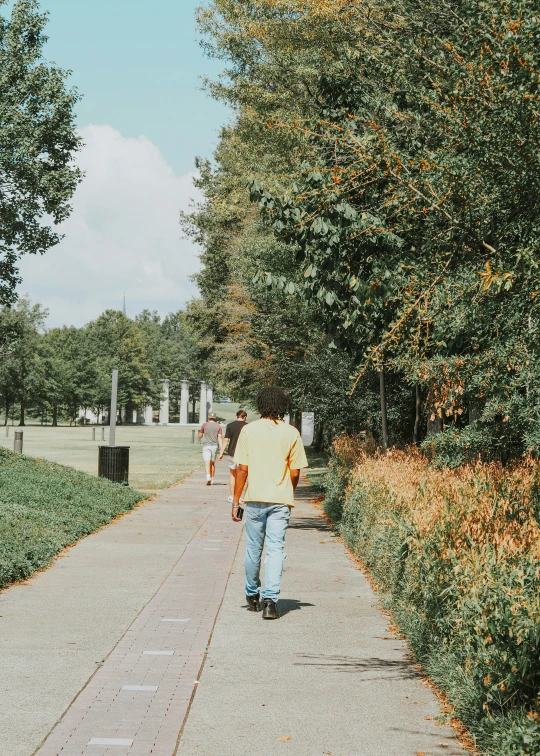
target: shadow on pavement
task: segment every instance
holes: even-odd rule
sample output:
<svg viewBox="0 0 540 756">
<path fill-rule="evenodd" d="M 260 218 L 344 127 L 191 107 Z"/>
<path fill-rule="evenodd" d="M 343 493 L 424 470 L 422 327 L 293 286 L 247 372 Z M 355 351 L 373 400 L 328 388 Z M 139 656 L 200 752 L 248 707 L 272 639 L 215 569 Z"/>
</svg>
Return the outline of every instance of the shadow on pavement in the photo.
<svg viewBox="0 0 540 756">
<path fill-rule="evenodd" d="M 389 672 L 393 675 L 383 674 L 384 679 L 417 679 L 419 674 L 412 666 L 409 662 L 400 660 L 392 660 L 377 658 L 357 658 L 346 656 L 334 656 L 297 654 L 298 658 L 302 660 L 295 662 L 295 666 L 314 666 L 325 667 L 333 671 L 358 672 Z M 376 679 L 370 676 L 370 680 Z"/>
<path fill-rule="evenodd" d="M 298 600 L 290 599 L 279 599 L 279 611 L 281 618 L 287 614 L 292 611 L 300 610 L 304 607 L 312 607 L 316 605 L 306 602 L 302 602 Z"/>
<path fill-rule="evenodd" d="M 302 518 L 292 518 L 289 524 L 289 529 L 316 530 L 328 532 L 332 530 L 330 526 L 323 518 L 317 517 L 306 517 Z"/>
</svg>

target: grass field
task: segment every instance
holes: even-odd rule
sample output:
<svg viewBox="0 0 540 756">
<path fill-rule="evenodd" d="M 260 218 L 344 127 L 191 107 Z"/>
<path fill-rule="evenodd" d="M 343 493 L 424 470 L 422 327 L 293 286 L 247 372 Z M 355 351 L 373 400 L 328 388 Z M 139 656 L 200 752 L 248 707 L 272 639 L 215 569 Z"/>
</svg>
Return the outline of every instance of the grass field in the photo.
<svg viewBox="0 0 540 756">
<path fill-rule="evenodd" d="M 116 444 L 130 446 L 130 486 L 138 490 L 151 491 L 165 488 L 173 484 L 202 465 L 201 448 L 195 433 L 195 444 L 191 444 L 192 428 L 169 426 L 118 426 L 116 433 Z M 101 427 L 96 427 L 96 441 L 92 442 L 92 427 L 74 427 L 60 426 L 56 428 L 29 425 L 24 428 L 24 455 L 47 459 L 97 476 L 98 456 L 98 447 L 101 443 Z M 228 422 L 234 419 L 239 404 L 215 404 L 214 410 L 221 421 Z M 9 428 L 9 437 L 5 438 L 5 429 L 0 426 L 0 445 L 13 450 L 14 428 Z M 108 443 L 109 428 L 105 428 L 105 444 Z M 257 415 L 249 412 L 248 419 L 256 419 Z"/>
<path fill-rule="evenodd" d="M 88 475 L 82 472 L 41 459 L 32 459 L 0 448 L 0 587 L 29 576 L 36 570 L 47 566 L 58 552 L 107 523 L 115 517 L 132 509 L 145 496 L 130 488 Z"/>
</svg>

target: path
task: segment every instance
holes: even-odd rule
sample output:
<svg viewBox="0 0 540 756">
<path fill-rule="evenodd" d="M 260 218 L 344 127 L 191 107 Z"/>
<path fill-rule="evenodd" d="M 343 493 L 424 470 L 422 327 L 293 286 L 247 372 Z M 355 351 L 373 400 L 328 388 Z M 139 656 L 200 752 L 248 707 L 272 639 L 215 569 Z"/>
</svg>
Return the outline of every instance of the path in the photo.
<svg viewBox="0 0 540 756">
<path fill-rule="evenodd" d="M 177 755 L 222 756 L 315 756 L 326 754 L 337 756 L 461 756 L 465 755 L 450 728 L 437 726 L 434 720 L 440 713 L 438 701 L 407 659 L 407 646 L 387 632 L 388 620 L 377 608 L 375 597 L 367 581 L 310 500 L 310 489 L 304 486 L 297 491 L 295 511 L 287 537 L 281 619 L 267 623 L 260 616 L 243 610 L 243 545 L 239 549 L 200 682 Z"/>
<path fill-rule="evenodd" d="M 36 756 L 187 756 L 257 756 L 330 754 L 334 756 L 461 756 L 465 753 L 449 728 L 436 726 L 434 719 L 440 712 L 438 702 L 406 659 L 406 646 L 387 632 L 387 619 L 377 608 L 370 586 L 311 502 L 309 488 L 302 486 L 288 536 L 281 620 L 265 623 L 259 614 L 245 612 L 243 597 L 243 545 L 235 556 L 241 529 L 230 521 L 225 486 L 205 488 L 200 472 L 154 501 L 76 546 L 69 555 L 25 585 L 7 590 L 2 601 L 3 653 L 6 649 L 14 671 L 13 657 L 30 655 L 34 667 L 25 662 L 26 677 L 19 684 L 11 674 L 16 699 L 9 698 L 9 714 L 24 718 L 0 747 L 0 756 L 30 756 L 39 741 L 26 712 L 23 691 L 29 696 L 30 708 L 49 729 L 81 688 L 80 692 Z M 75 632 L 90 646 L 96 632 L 105 661 L 92 676 L 98 657 L 84 649 L 72 657 L 66 639 L 75 640 Z M 153 546 L 164 542 L 167 556 L 157 564 Z M 100 576 L 93 593 L 85 595 L 93 581 L 88 575 Z M 63 674 L 55 674 L 51 656 L 62 664 Z M 223 484 L 227 470 L 220 464 L 217 475 Z M 114 556 L 125 537 L 130 546 Z M 137 548 L 147 559 L 135 561 Z M 120 578 L 121 590 L 109 585 Z M 152 599 L 155 581 L 162 583 Z M 14 741 L 17 730 L 24 740 Z M 103 554 L 108 567 L 103 575 Z M 23 638 L 14 635 L 18 625 Z M 45 625 L 39 622 L 44 609 Z"/>
<path fill-rule="evenodd" d="M 118 642 L 152 597 L 159 601 L 168 577 L 189 544 L 218 506 L 221 517 L 225 486 L 205 487 L 202 474 L 196 473 L 178 486 L 164 491 L 154 500 L 147 503 L 68 550 L 49 568 L 23 584 L 11 587 L 0 594 L 0 653 L 2 657 L 0 681 L 0 756 L 30 756 Z M 224 467 L 220 470 L 221 483 L 225 484 L 226 474 Z M 93 749 L 94 756 L 99 756 L 99 749 Z M 216 553 L 204 551 L 205 557 Z M 214 608 L 214 617 L 219 607 L 218 603 Z"/>
</svg>

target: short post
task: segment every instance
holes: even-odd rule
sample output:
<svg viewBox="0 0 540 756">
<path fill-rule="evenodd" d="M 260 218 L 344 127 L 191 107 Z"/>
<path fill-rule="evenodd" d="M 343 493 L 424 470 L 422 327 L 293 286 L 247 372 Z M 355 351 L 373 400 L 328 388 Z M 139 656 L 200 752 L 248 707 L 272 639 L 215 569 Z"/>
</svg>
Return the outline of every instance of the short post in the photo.
<svg viewBox="0 0 540 756">
<path fill-rule="evenodd" d="M 23 450 L 23 430 L 15 430 L 14 437 L 14 452 L 22 454 Z"/>
<path fill-rule="evenodd" d="M 192 436 L 191 443 L 194 444 L 195 444 L 195 429 L 193 429 L 192 432 Z"/>
<path fill-rule="evenodd" d="M 92 441 L 95 441 L 96 439 L 96 430 L 94 427 L 92 430 Z"/>
<path fill-rule="evenodd" d="M 105 439 L 105 429 L 103 426 L 101 429 L 101 440 L 104 441 Z"/>
</svg>

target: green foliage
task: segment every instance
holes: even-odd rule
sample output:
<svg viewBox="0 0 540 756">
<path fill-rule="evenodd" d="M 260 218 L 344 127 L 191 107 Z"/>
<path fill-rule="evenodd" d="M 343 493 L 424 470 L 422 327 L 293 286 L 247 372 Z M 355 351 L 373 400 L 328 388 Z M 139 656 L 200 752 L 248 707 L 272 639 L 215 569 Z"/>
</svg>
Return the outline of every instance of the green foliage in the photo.
<svg viewBox="0 0 540 756">
<path fill-rule="evenodd" d="M 162 379 L 168 379 L 170 383 L 170 397 L 177 410 L 181 389 L 182 380 L 190 380 L 191 399 L 197 399 L 199 394 L 198 379 L 205 377 L 198 346 L 191 336 L 184 311 L 168 314 L 163 320 L 157 313 L 145 310 L 135 318 L 136 327 L 141 331 L 144 339 L 151 383 L 150 388 L 154 403 L 159 402 Z"/>
<path fill-rule="evenodd" d="M 6 334 L 3 344 L 0 344 L 0 396 L 6 410 L 6 416 L 16 403 L 20 406 L 20 424 L 25 424 L 25 412 L 41 395 L 45 378 L 45 370 L 38 351 L 41 333 L 47 313 L 40 305 L 32 305 L 28 299 L 22 298 L 13 308 L 0 308 L 0 332 Z"/>
<path fill-rule="evenodd" d="M 157 314 L 144 311 L 133 320 L 116 311 L 108 311 L 82 328 L 68 327 L 45 330 L 46 311 L 23 298 L 15 306 L 0 308 L 0 406 L 4 409 L 5 419 L 18 417 L 22 425 L 27 411 L 34 418 L 57 425 L 59 420 L 76 421 L 81 408 L 93 410 L 97 415 L 106 414 L 110 400 L 112 369 L 119 369 L 119 407 L 124 409 L 129 423 L 134 411 L 141 411 L 150 401 L 155 407 L 160 402 L 162 379 L 170 380 L 170 393 L 173 407 L 179 403 L 181 379 L 196 379 L 201 376 L 202 366 L 197 349 L 190 335 L 184 312 L 171 313 L 162 320 Z"/>
<path fill-rule="evenodd" d="M 126 407 L 126 411 L 131 412 L 144 402 L 150 391 L 149 382 L 150 377 L 145 342 L 141 332 L 133 321 L 118 311 L 107 310 L 100 317 L 88 324 L 86 328 L 85 338 L 89 341 L 91 353 L 96 366 L 96 377 L 93 406 L 107 407 L 110 401 L 111 374 L 113 369 L 119 369 L 118 398 L 119 405 Z"/>
<path fill-rule="evenodd" d="M 27 253 L 43 253 L 60 241 L 60 236 L 49 223 L 58 224 L 69 216 L 71 198 L 82 174 L 73 164 L 73 159 L 80 146 L 74 123 L 74 109 L 79 97 L 76 91 L 66 89 L 67 72 L 44 62 L 43 49 L 47 38 L 44 33 L 47 16 L 39 12 L 37 0 L 17 0 L 13 6 L 10 19 L 0 16 L 0 71 L 2 82 L 0 93 L 0 210 L 2 221 L 0 232 L 0 304 L 13 303 L 16 298 L 15 289 L 20 280 L 17 268 L 18 257 Z"/>
<path fill-rule="evenodd" d="M 38 569 L 48 566 L 56 554 L 79 539 L 93 532 L 119 515 L 130 510 L 145 497 L 132 489 L 50 462 L 17 455 L 0 448 L 0 587 L 27 577 Z"/>
</svg>

